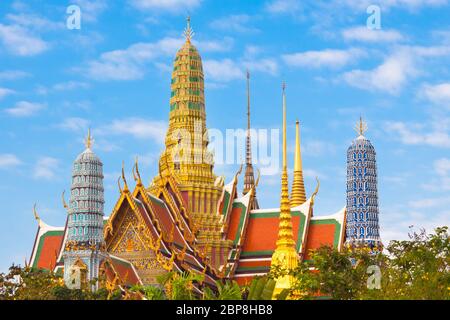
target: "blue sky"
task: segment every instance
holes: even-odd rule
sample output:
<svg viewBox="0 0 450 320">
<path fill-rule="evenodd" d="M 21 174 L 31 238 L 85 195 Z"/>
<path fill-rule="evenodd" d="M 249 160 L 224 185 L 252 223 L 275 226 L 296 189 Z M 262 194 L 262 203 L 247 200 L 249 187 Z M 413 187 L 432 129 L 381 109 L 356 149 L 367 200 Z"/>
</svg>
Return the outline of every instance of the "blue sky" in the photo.
<svg viewBox="0 0 450 320">
<path fill-rule="evenodd" d="M 1 204 L 0 270 L 4 271 L 13 262 L 22 263 L 25 257 L 29 258 L 37 226 L 32 213 L 34 202 L 45 223 L 62 226 L 66 216 L 60 197 L 63 190 L 70 190 L 71 163 L 84 148 L 83 141 L 88 127 L 92 128 L 95 140 L 94 150 L 103 159 L 105 178 L 105 215 L 109 215 L 118 197 L 117 181 L 123 160 L 129 173 L 136 155 L 141 159 L 141 174 L 148 184 L 157 171 L 157 161 L 162 148 L 168 118 L 172 59 L 182 42 L 186 16 L 191 15 L 195 43 L 204 61 L 207 126 L 221 130 L 245 128 L 246 95 L 245 70 L 251 71 L 252 109 L 252 125 L 258 129 L 279 128 L 281 121 L 281 81 L 287 82 L 289 162 L 293 160 L 294 121 L 297 117 L 302 122 L 302 147 L 307 193 L 311 194 L 315 186 L 314 177 L 319 175 L 321 186 L 315 207 L 315 215 L 331 214 L 345 206 L 345 183 L 346 149 L 355 135 L 352 127 L 362 113 L 370 128 L 366 135 L 376 147 L 378 159 L 381 238 L 385 241 L 406 237 L 410 225 L 428 228 L 450 224 L 450 71 L 450 4 L 448 0 L 386 0 L 376 1 L 328 0 L 303 1 L 287 0 L 246 1 L 179 0 L 67 1 L 3 1 L 0 5 L 0 197 Z M 277 207 L 279 200 L 279 174 L 262 177 L 257 194 L 262 207 Z M 66 28 L 66 7 L 71 4 L 78 4 L 82 13 L 80 31 Z M 366 26 L 366 9 L 371 3 L 381 7 L 381 29 L 369 31 Z M 218 165 L 214 171 L 230 180 L 239 165 Z"/>
</svg>

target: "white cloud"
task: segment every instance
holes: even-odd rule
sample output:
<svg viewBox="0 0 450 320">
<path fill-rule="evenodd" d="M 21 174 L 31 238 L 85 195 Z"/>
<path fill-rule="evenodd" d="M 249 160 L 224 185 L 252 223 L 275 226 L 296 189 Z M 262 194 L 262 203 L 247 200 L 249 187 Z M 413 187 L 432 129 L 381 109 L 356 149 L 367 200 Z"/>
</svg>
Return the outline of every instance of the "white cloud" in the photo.
<svg viewBox="0 0 450 320">
<path fill-rule="evenodd" d="M 38 112 L 40 110 L 46 107 L 45 106 L 44 104 L 28 102 L 29 101 L 19 101 L 21 102 L 17 102 L 15 106 L 11 108 L 5 109 L 5 112 L 12 116 L 17 117 L 26 117 L 31 116 Z"/>
<path fill-rule="evenodd" d="M 445 56 L 450 54 L 450 47 L 446 46 L 434 46 L 430 47 L 414 46 L 397 46 L 390 55 L 386 56 L 383 62 L 375 68 L 370 70 L 362 70 L 358 69 L 352 70 L 343 74 L 342 78 L 350 85 L 364 90 L 386 92 L 390 94 L 398 94 L 410 80 L 419 76 L 424 72 L 421 67 L 424 58 L 428 58 Z M 431 59 L 425 59 L 428 61 Z"/>
<path fill-rule="evenodd" d="M 75 117 L 71 117 L 63 120 L 62 123 L 58 124 L 58 127 L 65 130 L 81 132 L 86 131 L 87 127 L 88 129 L 89 121 L 83 118 Z"/>
<path fill-rule="evenodd" d="M 254 60 L 248 60 L 243 62 L 243 66 L 244 66 L 251 71 L 257 71 L 270 74 L 275 76 L 278 72 L 278 64 L 275 59 L 267 58 L 263 58 L 258 60 L 252 59 Z"/>
<path fill-rule="evenodd" d="M 204 52 L 224 52 L 228 51 L 232 48 L 234 44 L 234 40 L 233 39 L 229 37 L 225 37 L 225 38 L 219 41 L 199 41 L 193 40 L 193 44 L 196 46 L 199 51 Z M 182 46 L 180 41 L 180 45 L 177 49 Z"/>
<path fill-rule="evenodd" d="M 129 135 L 139 139 L 152 139 L 158 143 L 163 145 L 167 129 L 167 123 L 162 121 L 149 120 L 138 118 L 124 118 L 126 119 L 114 120 L 109 124 L 95 130 L 95 133 L 99 135 Z"/>
<path fill-rule="evenodd" d="M 275 14 L 279 14 L 292 13 L 300 9 L 300 2 L 297 0 L 274 0 L 268 3 L 267 2 L 265 9 L 269 12 Z"/>
<path fill-rule="evenodd" d="M 211 23 L 211 27 L 221 30 L 229 32 L 251 33 L 258 32 L 259 29 L 248 25 L 251 20 L 250 16 L 246 14 L 240 14 L 236 15 L 232 15 L 215 20 Z"/>
<path fill-rule="evenodd" d="M 444 197 L 442 198 L 427 198 L 411 201 L 409 202 L 409 206 L 414 209 L 418 209 L 433 208 L 445 206 L 447 208 L 450 203 L 450 198 L 448 197 Z"/>
<path fill-rule="evenodd" d="M 74 0 L 73 3 L 79 6 L 81 11 L 81 17 L 82 21 L 92 22 L 96 22 L 100 14 L 107 9 L 107 4 L 106 0 Z"/>
<path fill-rule="evenodd" d="M 25 78 L 30 76 L 30 74 L 26 72 L 18 70 L 6 70 L 8 71 L 4 71 L 0 72 L 0 80 L 15 80 Z"/>
<path fill-rule="evenodd" d="M 364 56 L 366 54 L 363 50 L 355 48 L 351 48 L 346 50 L 331 49 L 327 49 L 318 51 L 309 51 L 283 55 L 282 57 L 286 64 L 291 66 L 302 67 L 319 68 L 323 67 L 338 68 L 342 67 L 350 63 L 354 63 L 358 59 Z"/>
<path fill-rule="evenodd" d="M 20 165 L 22 162 L 18 157 L 12 154 L 0 154 L 0 169 L 7 169 Z"/>
<path fill-rule="evenodd" d="M 415 10 L 419 9 L 423 7 L 438 7 L 443 6 L 448 4 L 448 0 L 378 0 L 376 3 L 372 0 L 334 0 L 333 3 L 340 6 L 345 5 L 355 10 L 365 10 L 370 5 L 375 4 L 381 7 L 383 11 L 384 10 L 388 10 L 395 7 L 398 8 L 404 8 L 410 10 Z"/>
<path fill-rule="evenodd" d="M 446 158 L 442 158 L 440 159 L 439 159 L 434 162 L 434 168 L 436 173 L 440 176 L 444 177 L 449 175 L 450 173 L 450 159 Z"/>
<path fill-rule="evenodd" d="M 322 180 L 326 180 L 328 177 L 327 175 L 323 173 L 313 169 L 305 169 L 304 168 L 303 173 L 306 179 L 307 178 L 318 178 Z"/>
<path fill-rule="evenodd" d="M 143 78 L 144 72 L 142 69 L 141 64 L 153 57 L 157 53 L 153 51 L 154 47 L 152 44 L 142 43 L 136 43 L 124 50 L 116 50 L 103 53 L 98 60 L 89 62 L 87 71 L 87 75 L 92 78 L 99 80 L 131 80 Z"/>
<path fill-rule="evenodd" d="M 241 79 L 246 78 L 242 67 L 237 64 L 237 63 L 230 59 L 223 59 L 221 60 L 205 60 L 203 63 L 205 74 L 208 80 L 225 82 L 237 79 Z"/>
<path fill-rule="evenodd" d="M 381 208 L 379 217 L 381 230 L 380 231 L 380 235 L 384 244 L 387 245 L 392 240 L 408 240 L 408 234 L 412 231 L 417 231 L 422 228 L 425 228 L 427 233 L 431 233 L 437 227 L 446 225 L 450 225 L 450 212 L 443 207 L 433 207 L 434 201 L 430 199 L 426 199 L 423 203 L 417 202 L 417 204 L 420 208 L 413 209 L 409 206 L 406 207 L 402 206 L 398 208 Z"/>
<path fill-rule="evenodd" d="M 53 89 L 57 91 L 64 91 L 80 89 L 85 89 L 89 87 L 89 84 L 85 82 L 75 81 L 69 81 L 67 82 L 58 83 L 54 85 L 53 84 Z"/>
<path fill-rule="evenodd" d="M 66 81 L 68 82 L 63 82 L 57 83 L 49 87 L 38 85 L 36 88 L 36 93 L 40 95 L 46 95 L 52 92 L 66 91 L 82 89 L 86 89 L 90 87 L 89 83 L 78 81 Z"/>
<path fill-rule="evenodd" d="M 7 88 L 4 88 L 0 87 L 0 100 L 7 96 L 15 93 L 15 91 Z"/>
<path fill-rule="evenodd" d="M 304 143 L 304 146 L 302 143 L 302 155 L 305 156 L 311 156 L 313 157 L 317 156 L 321 156 L 327 154 L 327 155 L 335 153 L 336 149 L 334 145 L 328 142 L 319 140 L 309 139 Z"/>
<path fill-rule="evenodd" d="M 391 134 L 394 138 L 396 140 L 408 145 L 427 145 L 436 147 L 450 148 L 450 135 L 444 130 L 436 126 L 433 128 L 424 128 L 424 124 L 410 123 L 406 123 L 398 121 L 390 121 L 385 123 L 384 127 L 385 131 Z"/>
<path fill-rule="evenodd" d="M 58 169 L 59 161 L 58 159 L 51 157 L 41 157 L 36 164 L 34 168 L 33 177 L 37 179 L 43 178 L 41 179 L 51 180 L 55 178 L 56 176 L 56 170 Z"/>
<path fill-rule="evenodd" d="M 435 176 L 431 178 L 429 182 L 422 184 L 423 189 L 429 192 L 445 192 L 450 191 L 450 158 L 441 158 L 433 161 L 433 169 Z"/>
<path fill-rule="evenodd" d="M 182 38 L 165 38 L 153 43 L 136 43 L 125 49 L 111 51 L 101 54 L 100 58 L 89 62 L 87 67 L 84 73 L 89 77 L 98 80 L 132 80 L 141 79 L 145 73 L 143 66 L 147 63 L 154 60 L 159 57 L 166 56 L 174 56 L 176 51 L 180 49 L 184 42 Z M 225 38 L 221 41 L 193 41 L 199 50 L 213 52 L 229 50 L 233 43 L 232 38 Z"/>
<path fill-rule="evenodd" d="M 143 10 L 153 10 L 175 12 L 185 12 L 193 9 L 197 7 L 201 4 L 201 0 L 130 0 L 131 5 L 138 9 Z"/>
<path fill-rule="evenodd" d="M 42 17 L 32 14 L 19 13 L 21 14 L 9 14 L 5 16 L 12 24 L 19 25 L 26 28 L 30 29 L 46 31 L 62 29 L 66 26 L 63 22 L 54 22 Z"/>
<path fill-rule="evenodd" d="M 38 36 L 34 35 L 27 29 L 19 25 L 8 25 L 0 24 L 0 40 L 3 44 L 6 50 L 13 54 L 21 56 L 31 56 L 39 54 L 45 51 L 49 48 L 48 44 Z"/>
<path fill-rule="evenodd" d="M 345 40 L 353 41 L 372 42 L 378 43 L 387 42 L 397 42 L 403 40 L 402 34 L 395 30 L 383 30 L 369 29 L 363 26 L 355 27 L 349 28 L 342 30 L 342 35 Z"/>
<path fill-rule="evenodd" d="M 450 83 L 449 82 L 445 83 L 442 83 L 434 85 L 424 84 L 420 91 L 419 95 L 425 98 L 435 104 L 450 108 Z"/>
<path fill-rule="evenodd" d="M 350 71 L 343 74 L 343 79 L 349 84 L 355 87 L 371 91 L 380 91 L 387 92 L 391 94 L 397 94 L 403 87 L 407 81 L 409 79 L 416 74 L 415 66 L 410 55 L 403 52 L 399 52 L 386 58 L 383 63 L 374 69 L 370 70 L 359 70 L 359 69 Z"/>
</svg>

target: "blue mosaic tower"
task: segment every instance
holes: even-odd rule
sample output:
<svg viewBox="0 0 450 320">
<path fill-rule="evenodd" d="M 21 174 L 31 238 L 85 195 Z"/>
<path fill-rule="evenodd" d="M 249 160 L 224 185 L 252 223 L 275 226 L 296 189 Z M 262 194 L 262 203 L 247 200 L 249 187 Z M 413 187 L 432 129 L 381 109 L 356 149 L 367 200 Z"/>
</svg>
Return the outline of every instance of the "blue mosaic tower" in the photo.
<svg viewBox="0 0 450 320">
<path fill-rule="evenodd" d="M 355 129 L 359 135 L 352 143 L 347 152 L 347 209 L 346 232 L 346 244 L 350 246 L 364 245 L 374 249 L 382 246 L 379 233 L 379 224 L 378 217 L 379 213 L 378 202 L 377 179 L 376 153 L 372 143 L 363 135 L 367 130 L 367 126 L 361 117 L 359 123 Z"/>
<path fill-rule="evenodd" d="M 88 282 L 99 277 L 99 266 L 106 256 L 103 233 L 104 199 L 103 176 L 103 165 L 100 159 L 91 151 L 92 141 L 89 131 L 86 140 L 86 148 L 76 159 L 73 166 L 71 192 L 70 201 L 68 209 L 67 239 L 63 254 L 64 262 L 64 279 L 66 286 L 72 289 L 78 289 L 84 286 L 88 286 Z M 95 291 L 99 285 L 92 285 L 91 289 Z"/>
</svg>

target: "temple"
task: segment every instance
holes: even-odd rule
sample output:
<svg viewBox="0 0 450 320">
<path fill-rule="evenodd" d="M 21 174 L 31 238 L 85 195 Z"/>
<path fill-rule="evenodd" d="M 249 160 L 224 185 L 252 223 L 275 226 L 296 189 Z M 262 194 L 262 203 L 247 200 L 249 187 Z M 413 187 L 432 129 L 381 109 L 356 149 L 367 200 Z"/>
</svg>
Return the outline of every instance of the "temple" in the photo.
<svg viewBox="0 0 450 320">
<path fill-rule="evenodd" d="M 206 124 L 206 110 L 204 94 L 204 77 L 201 56 L 192 42 L 193 34 L 189 20 L 185 32 L 185 42 L 175 57 L 172 75 L 169 109 L 169 123 L 165 141 L 165 147 L 160 156 L 158 173 L 149 185 L 144 185 L 140 175 L 138 158 L 132 169 L 134 181 L 126 181 L 124 166 L 118 181 L 119 196 L 109 218 L 103 218 L 103 191 L 100 159 L 91 152 L 91 141 L 75 162 L 74 166 L 70 205 L 64 227 L 50 227 L 36 214 L 38 229 L 30 261 L 32 267 L 55 270 L 66 274 L 66 281 L 73 281 L 67 268 L 77 267 L 79 278 L 89 279 L 98 274 L 106 275 L 108 282 L 123 286 L 135 284 L 156 284 L 158 275 L 171 271 L 188 271 L 205 275 L 203 285 L 214 286 L 217 279 L 232 279 L 243 285 L 249 283 L 253 277 L 266 274 L 275 266 L 292 268 L 303 259 L 309 259 L 311 251 L 325 245 L 341 250 L 346 239 L 346 221 L 354 223 L 346 218 L 346 206 L 332 215 L 315 215 L 314 205 L 319 186 L 307 198 L 303 178 L 299 124 L 297 121 L 293 182 L 291 194 L 288 187 L 286 140 L 286 95 L 284 87 L 282 92 L 283 158 L 280 207 L 260 208 L 256 193 L 260 178 L 255 179 L 251 155 L 249 74 L 247 78 L 247 124 L 245 172 L 243 176 L 244 187 L 241 193 L 238 188 L 242 167 L 226 182 L 214 173 L 214 159 L 207 147 L 209 142 Z M 289 285 L 289 279 L 277 279 L 277 291 Z"/>
</svg>

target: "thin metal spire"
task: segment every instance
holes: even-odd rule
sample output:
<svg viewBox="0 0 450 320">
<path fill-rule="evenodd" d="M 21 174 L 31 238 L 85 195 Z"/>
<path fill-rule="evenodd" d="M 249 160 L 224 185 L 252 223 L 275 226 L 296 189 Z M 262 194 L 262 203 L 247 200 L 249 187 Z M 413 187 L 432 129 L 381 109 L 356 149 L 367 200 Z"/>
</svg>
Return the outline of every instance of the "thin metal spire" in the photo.
<svg viewBox="0 0 450 320">
<path fill-rule="evenodd" d="M 91 136 L 90 128 L 88 128 L 88 134 L 85 140 L 85 145 L 87 149 L 91 149 L 93 142 L 93 140 Z"/>
<path fill-rule="evenodd" d="M 250 119 L 250 74 L 248 70 L 247 71 L 247 142 L 247 146 L 246 144 L 247 149 L 246 158 L 246 163 L 247 165 L 252 163 L 251 158 L 251 135 L 250 128 L 251 130 Z"/>
<path fill-rule="evenodd" d="M 192 29 L 191 30 L 190 22 L 191 20 L 189 15 L 186 20 L 187 20 L 187 25 L 184 31 L 184 35 L 186 39 L 187 43 L 188 41 L 189 43 L 194 35 L 194 33 Z"/>
<path fill-rule="evenodd" d="M 247 81 L 247 123 L 246 146 L 246 167 L 244 179 L 244 186 L 243 193 L 246 194 L 253 188 L 255 189 L 253 192 L 253 198 L 252 209 L 258 209 L 259 207 L 258 202 L 256 198 L 256 187 L 255 183 L 254 172 L 252 163 L 251 148 L 251 135 L 250 112 L 250 74 L 248 69 L 246 73 Z"/>
<path fill-rule="evenodd" d="M 368 128 L 367 124 L 363 119 L 361 115 L 359 121 L 355 126 L 354 129 L 357 133 L 360 136 L 364 136 L 365 132 L 367 132 Z"/>
</svg>

